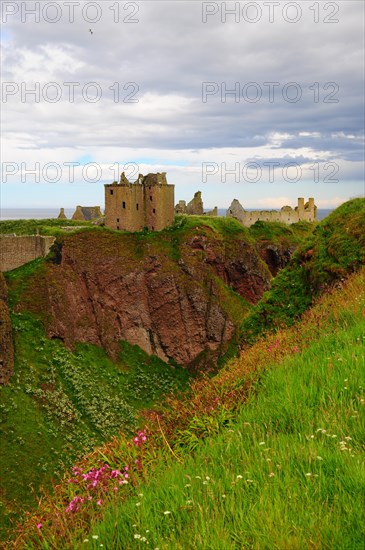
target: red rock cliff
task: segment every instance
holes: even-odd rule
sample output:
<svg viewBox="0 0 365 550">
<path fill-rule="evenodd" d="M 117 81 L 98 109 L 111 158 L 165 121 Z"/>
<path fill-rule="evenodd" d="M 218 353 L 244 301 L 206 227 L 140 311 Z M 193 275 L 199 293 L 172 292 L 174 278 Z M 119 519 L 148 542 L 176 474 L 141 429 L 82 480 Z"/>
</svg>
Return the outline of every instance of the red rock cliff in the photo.
<svg viewBox="0 0 365 550">
<path fill-rule="evenodd" d="M 227 240 L 206 226 L 183 234 L 179 238 L 167 232 L 156 235 L 122 234 L 107 232 L 86 232 L 64 237 L 62 243 L 57 243 L 53 261 L 47 261 L 42 269 L 34 274 L 22 299 L 22 309 L 28 309 L 41 316 L 49 337 L 60 338 L 71 348 L 77 341 L 93 343 L 102 346 L 114 357 L 118 352 L 120 339 L 139 346 L 147 352 L 156 354 L 164 360 L 172 359 L 184 366 L 195 365 L 217 357 L 232 337 L 241 319 L 237 319 L 237 307 L 241 307 L 242 319 L 247 307 L 232 288 L 250 303 L 255 303 L 269 287 L 270 273 L 252 244 L 247 243 L 242 236 Z M 235 315 L 231 310 L 232 299 L 235 300 Z"/>
</svg>

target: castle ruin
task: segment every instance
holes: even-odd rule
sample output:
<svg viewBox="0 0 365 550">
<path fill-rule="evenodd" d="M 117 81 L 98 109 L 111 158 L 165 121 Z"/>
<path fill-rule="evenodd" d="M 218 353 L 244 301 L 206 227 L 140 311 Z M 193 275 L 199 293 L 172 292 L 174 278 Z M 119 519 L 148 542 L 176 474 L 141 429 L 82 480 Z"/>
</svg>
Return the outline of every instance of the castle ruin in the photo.
<svg viewBox="0 0 365 550">
<path fill-rule="evenodd" d="M 194 194 L 193 198 L 187 205 L 185 200 L 180 200 L 178 204 L 175 207 L 175 214 L 177 215 L 181 214 L 188 215 L 201 215 L 218 216 L 218 208 L 216 207 L 212 210 L 208 212 L 204 212 L 204 208 L 200 190 Z"/>
<path fill-rule="evenodd" d="M 309 198 L 307 203 L 304 203 L 304 198 L 298 198 L 298 204 L 294 209 L 290 206 L 284 206 L 279 210 L 259 210 L 249 211 L 245 210 L 237 199 L 234 199 L 231 204 L 226 213 L 226 216 L 235 218 L 245 226 L 248 227 L 252 225 L 257 221 L 267 221 L 272 222 L 274 221 L 289 224 L 295 223 L 302 220 L 312 222 L 316 220 L 317 207 L 314 203 L 314 198 Z"/>
<path fill-rule="evenodd" d="M 77 205 L 76 209 L 71 219 L 78 221 L 92 221 L 99 220 L 103 215 L 99 206 L 85 206 Z M 60 207 L 60 212 L 57 219 L 68 219 L 65 213 L 65 209 Z"/>
<path fill-rule="evenodd" d="M 135 231 L 140 231 L 146 228 L 157 231 L 161 230 L 173 223 L 174 219 L 174 188 L 175 186 L 167 183 L 165 172 L 156 174 L 150 173 L 144 176 L 141 173 L 135 183 L 129 182 L 123 171 L 119 183 L 115 182 L 105 185 L 105 226 L 118 230 Z"/>
</svg>

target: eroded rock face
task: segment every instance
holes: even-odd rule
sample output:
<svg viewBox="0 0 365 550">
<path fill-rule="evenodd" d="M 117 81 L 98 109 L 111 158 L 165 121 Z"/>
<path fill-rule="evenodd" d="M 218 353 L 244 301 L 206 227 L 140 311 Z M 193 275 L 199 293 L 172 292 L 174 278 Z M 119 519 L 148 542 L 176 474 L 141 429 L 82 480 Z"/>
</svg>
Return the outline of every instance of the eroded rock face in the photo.
<svg viewBox="0 0 365 550">
<path fill-rule="evenodd" d="M 3 275 L 0 271 L 0 384 L 5 384 L 10 378 L 14 370 L 14 354 L 12 338 L 12 329 L 10 316 L 7 304 L 7 289 L 5 280 Z"/>
<path fill-rule="evenodd" d="M 262 244 L 260 248 L 260 256 L 265 262 L 268 266 L 272 275 L 276 276 L 279 271 L 287 265 L 293 255 L 295 251 L 295 247 L 293 246 L 290 247 L 271 244 Z"/>
<path fill-rule="evenodd" d="M 23 305 L 43 317 L 48 336 L 61 339 L 71 348 L 77 341 L 93 343 L 102 346 L 113 356 L 118 355 L 120 339 L 138 345 L 149 354 L 155 354 L 165 361 L 172 359 L 183 366 L 200 365 L 217 358 L 235 333 L 236 324 L 222 297 L 221 283 L 234 289 L 250 302 L 255 303 L 270 286 L 270 273 L 254 247 L 238 239 L 228 243 L 214 236 L 214 232 L 206 228 L 204 234 L 188 236 L 179 248 L 179 259 L 172 254 L 171 241 L 165 243 L 144 241 L 134 235 L 116 235 L 109 233 L 82 233 L 65 237 L 61 250 L 58 244 L 57 264 L 48 262 L 43 277 L 38 277 L 29 286 L 29 294 Z M 37 301 L 30 298 L 32 284 L 37 288 Z"/>
</svg>

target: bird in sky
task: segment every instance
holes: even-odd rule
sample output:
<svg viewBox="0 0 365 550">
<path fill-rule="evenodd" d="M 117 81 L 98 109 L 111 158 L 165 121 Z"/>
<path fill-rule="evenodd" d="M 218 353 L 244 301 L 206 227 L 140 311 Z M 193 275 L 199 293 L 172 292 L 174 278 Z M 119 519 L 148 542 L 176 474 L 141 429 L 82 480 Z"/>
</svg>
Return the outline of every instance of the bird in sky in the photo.
<svg viewBox="0 0 365 550">
<path fill-rule="evenodd" d="M 92 35 L 93 33 L 93 32 L 90 28 L 89 31 Z"/>
</svg>

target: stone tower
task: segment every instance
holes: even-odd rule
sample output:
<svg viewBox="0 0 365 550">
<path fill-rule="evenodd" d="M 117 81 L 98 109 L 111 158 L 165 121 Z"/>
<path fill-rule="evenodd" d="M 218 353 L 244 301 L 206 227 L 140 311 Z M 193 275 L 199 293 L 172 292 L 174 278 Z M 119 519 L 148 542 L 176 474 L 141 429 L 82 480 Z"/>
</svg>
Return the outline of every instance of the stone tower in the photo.
<svg viewBox="0 0 365 550">
<path fill-rule="evenodd" d="M 123 172 L 119 183 L 115 182 L 114 183 L 105 185 L 105 225 L 113 229 L 117 229 L 129 231 L 141 231 L 146 227 L 151 230 L 159 231 L 172 224 L 174 219 L 174 185 L 167 184 L 166 173 L 149 174 L 145 176 L 140 174 L 135 183 L 130 183 Z"/>
</svg>

